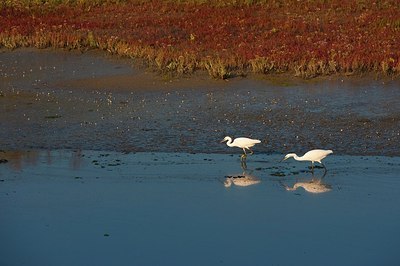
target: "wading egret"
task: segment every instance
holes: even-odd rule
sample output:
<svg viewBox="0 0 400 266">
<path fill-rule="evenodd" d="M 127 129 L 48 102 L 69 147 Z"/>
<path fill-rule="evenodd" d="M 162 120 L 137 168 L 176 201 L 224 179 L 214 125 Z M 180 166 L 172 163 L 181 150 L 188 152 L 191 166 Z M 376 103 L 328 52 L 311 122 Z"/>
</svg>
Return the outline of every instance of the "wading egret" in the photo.
<svg viewBox="0 0 400 266">
<path fill-rule="evenodd" d="M 227 136 L 220 142 L 226 142 L 227 146 L 231 147 L 235 147 L 242 148 L 244 153 L 241 157 L 242 161 L 244 158 L 245 160 L 247 156 L 246 149 L 250 151 L 251 154 L 253 154 L 253 152 L 250 148 L 254 146 L 254 145 L 259 143 L 262 141 L 255 139 L 253 139 L 242 137 L 237 138 L 232 141 L 232 138 L 228 136 Z"/>
<path fill-rule="evenodd" d="M 302 156 L 300 157 L 298 156 L 294 153 L 290 153 L 285 156 L 281 161 L 287 160 L 288 159 L 292 157 L 296 160 L 299 161 L 311 161 L 312 165 L 312 171 L 314 167 L 314 162 L 317 162 L 321 164 L 325 169 L 326 171 L 326 169 L 325 165 L 320 161 L 330 154 L 334 153 L 333 152 L 332 150 L 326 150 L 316 149 L 314 150 L 309 151 Z"/>
</svg>

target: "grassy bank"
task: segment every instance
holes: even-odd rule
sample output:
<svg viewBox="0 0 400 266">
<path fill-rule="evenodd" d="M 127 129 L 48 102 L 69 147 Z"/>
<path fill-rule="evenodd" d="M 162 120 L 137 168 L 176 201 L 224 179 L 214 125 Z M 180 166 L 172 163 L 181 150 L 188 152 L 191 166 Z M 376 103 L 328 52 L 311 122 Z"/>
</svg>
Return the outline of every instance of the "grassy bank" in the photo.
<svg viewBox="0 0 400 266">
<path fill-rule="evenodd" d="M 206 70 L 212 77 L 223 78 L 251 73 L 276 73 L 289 72 L 305 78 L 340 73 L 348 75 L 369 72 L 397 76 L 400 72 L 400 6 L 397 0 L 389 1 L 360 1 L 340 0 L 324 1 L 320 0 L 300 1 L 232 0 L 228 1 L 214 0 L 147 1 L 143 0 L 99 0 L 95 1 L 77 0 L 11 0 L 0 3 L 0 46 L 12 49 L 19 47 L 33 47 L 44 48 L 49 47 L 84 50 L 91 49 L 102 49 L 114 54 L 135 58 L 141 58 L 150 66 L 164 72 L 179 74 L 191 73 L 199 69 Z"/>
</svg>

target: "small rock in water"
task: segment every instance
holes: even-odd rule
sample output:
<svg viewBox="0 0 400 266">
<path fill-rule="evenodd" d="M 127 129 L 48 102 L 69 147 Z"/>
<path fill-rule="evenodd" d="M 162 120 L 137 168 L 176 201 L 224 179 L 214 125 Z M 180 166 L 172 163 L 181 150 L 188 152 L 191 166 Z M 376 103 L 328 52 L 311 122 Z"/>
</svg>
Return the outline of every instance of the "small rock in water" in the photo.
<svg viewBox="0 0 400 266">
<path fill-rule="evenodd" d="M 6 159 L 0 159 L 0 163 L 8 163 L 8 160 Z"/>
</svg>

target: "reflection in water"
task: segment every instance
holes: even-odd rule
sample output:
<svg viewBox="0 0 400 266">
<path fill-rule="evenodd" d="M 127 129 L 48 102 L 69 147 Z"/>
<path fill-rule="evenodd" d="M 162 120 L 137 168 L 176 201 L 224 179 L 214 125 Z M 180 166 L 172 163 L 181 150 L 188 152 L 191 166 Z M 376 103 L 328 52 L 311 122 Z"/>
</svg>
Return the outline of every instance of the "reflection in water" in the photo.
<svg viewBox="0 0 400 266">
<path fill-rule="evenodd" d="M 39 152 L 35 151 L 26 152 L 20 151 L 0 151 L 0 159 L 7 163 L 11 168 L 17 171 L 19 171 L 23 169 L 23 165 L 26 164 L 33 165 L 37 165 L 39 157 Z"/>
<path fill-rule="evenodd" d="M 77 170 L 81 169 L 82 163 L 83 154 L 81 150 L 76 150 L 78 151 L 73 152 L 70 161 L 72 168 L 72 169 Z"/>
<path fill-rule="evenodd" d="M 247 164 L 246 160 L 241 160 L 241 167 L 245 172 L 247 168 Z"/>
<path fill-rule="evenodd" d="M 286 185 L 281 182 L 281 183 L 285 188 L 288 191 L 294 191 L 301 187 L 306 191 L 310 193 L 318 194 L 319 193 L 325 193 L 331 191 L 332 187 L 329 185 L 323 182 L 323 180 L 326 174 L 325 170 L 323 176 L 319 178 L 313 175 L 312 173 L 312 176 L 311 180 L 306 181 L 302 182 L 297 182 L 292 186 L 294 187 L 290 187 Z"/>
<path fill-rule="evenodd" d="M 52 165 L 57 157 L 63 154 L 62 152 L 42 151 L 32 150 L 34 151 L 0 151 L 0 161 L 8 166 L 12 169 L 16 171 L 20 171 L 24 168 L 28 166 L 35 166 L 39 164 L 44 162 L 48 165 Z M 71 169 L 75 170 L 79 170 L 81 168 L 84 155 L 81 150 L 71 152 L 70 156 L 67 152 L 68 155 Z"/>
<path fill-rule="evenodd" d="M 246 161 L 242 161 L 241 164 L 242 170 L 243 168 L 243 173 L 238 175 L 234 175 L 226 176 L 225 180 L 224 181 L 224 186 L 227 187 L 231 187 L 232 185 L 233 184 L 237 186 L 242 186 L 242 187 L 254 185 L 258 184 L 261 182 L 257 176 L 252 175 L 252 169 L 251 171 L 247 171 L 247 166 Z"/>
</svg>

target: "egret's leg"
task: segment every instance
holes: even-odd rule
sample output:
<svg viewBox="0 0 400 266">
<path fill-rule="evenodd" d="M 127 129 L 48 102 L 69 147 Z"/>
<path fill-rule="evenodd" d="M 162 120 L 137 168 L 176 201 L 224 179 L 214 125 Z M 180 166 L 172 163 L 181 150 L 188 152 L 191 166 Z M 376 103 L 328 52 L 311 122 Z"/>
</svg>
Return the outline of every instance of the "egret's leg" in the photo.
<svg viewBox="0 0 400 266">
<path fill-rule="evenodd" d="M 243 170 L 246 170 L 247 169 L 247 165 L 246 160 L 241 160 L 241 166 Z"/>
<path fill-rule="evenodd" d="M 255 154 L 254 153 L 249 147 L 248 150 L 249 150 L 251 155 Z"/>
<path fill-rule="evenodd" d="M 241 161 L 242 161 L 246 160 L 247 156 L 245 149 L 243 147 L 244 154 L 241 155 Z"/>
<path fill-rule="evenodd" d="M 324 169 L 324 173 L 322 177 L 321 176 L 321 180 L 325 177 L 327 173 L 327 169 L 325 167 Z"/>
<path fill-rule="evenodd" d="M 321 165 L 324 167 L 325 171 L 327 171 L 326 167 L 321 161 Z"/>
<path fill-rule="evenodd" d="M 314 171 L 314 162 L 312 162 L 311 168 L 312 174 Z"/>
</svg>

